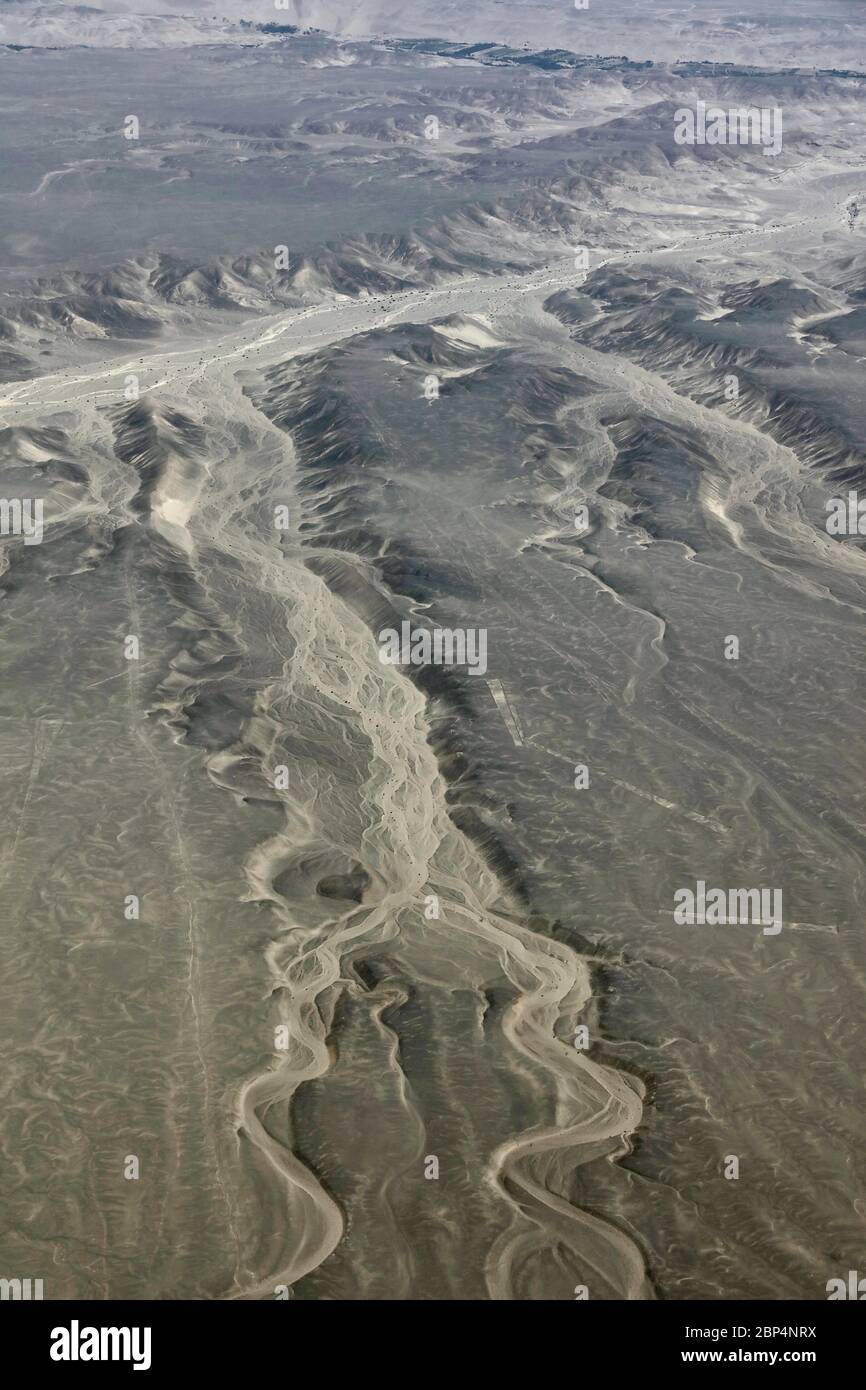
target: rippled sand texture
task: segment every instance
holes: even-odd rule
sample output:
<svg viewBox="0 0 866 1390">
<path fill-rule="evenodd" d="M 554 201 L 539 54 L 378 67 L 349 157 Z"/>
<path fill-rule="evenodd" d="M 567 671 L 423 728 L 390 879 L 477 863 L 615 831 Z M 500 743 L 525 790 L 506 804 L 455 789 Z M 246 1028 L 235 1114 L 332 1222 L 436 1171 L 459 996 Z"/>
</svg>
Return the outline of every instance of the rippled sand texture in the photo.
<svg viewBox="0 0 866 1390">
<path fill-rule="evenodd" d="M 765 88 L 790 105 L 784 156 L 675 149 L 670 115 L 695 76 L 652 70 L 597 73 L 600 97 L 578 143 L 570 126 L 595 79 L 436 62 L 434 77 L 407 57 L 357 44 L 357 72 L 326 88 L 349 109 L 324 128 L 318 105 L 276 134 L 245 108 L 213 135 L 225 157 L 236 146 L 264 186 L 296 154 L 305 169 L 317 243 L 277 275 L 253 210 L 206 232 L 256 249 L 199 263 L 146 247 L 118 267 L 2 287 L 0 494 L 45 499 L 44 543 L 3 539 L 0 578 L 3 929 L 0 933 L 2 1277 L 43 1278 L 46 1298 L 425 1300 L 816 1298 L 863 1258 L 862 1043 L 864 1005 L 863 540 L 827 536 L 826 498 L 866 484 L 862 380 L 866 278 L 862 84 L 847 78 L 725 77 L 739 98 Z M 403 623 L 486 629 L 489 668 L 482 674 L 383 665 L 375 635 Z M 784 928 L 678 926 L 673 895 L 696 882 L 783 890 Z M 363 180 L 388 148 L 386 222 L 411 184 L 428 190 L 419 227 L 350 232 L 339 178 Z M 406 64 L 402 102 L 423 114 L 433 90 L 465 114 L 436 156 L 402 144 L 404 126 L 369 105 L 391 90 L 376 64 Z M 174 145 L 147 166 L 161 175 L 204 165 Z M 249 64 L 264 83 L 291 70 L 290 49 Z M 312 172 L 324 149 L 334 183 L 317 203 Z M 318 38 L 302 51 L 337 67 L 345 55 Z M 196 83 L 230 59 L 202 54 Z M 473 178 L 502 197 L 471 204 Z M 593 247 L 587 271 L 575 267 L 575 243 Z M 166 106 L 164 139 L 186 127 Z"/>
</svg>

